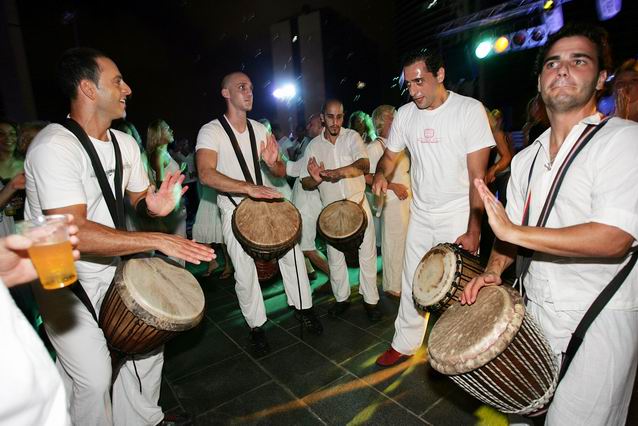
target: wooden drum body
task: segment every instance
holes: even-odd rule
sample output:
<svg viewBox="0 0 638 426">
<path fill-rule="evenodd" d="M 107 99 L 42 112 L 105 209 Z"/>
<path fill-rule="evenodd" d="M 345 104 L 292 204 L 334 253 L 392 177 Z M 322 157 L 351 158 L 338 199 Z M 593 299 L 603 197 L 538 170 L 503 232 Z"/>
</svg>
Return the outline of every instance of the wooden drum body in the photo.
<svg viewBox="0 0 638 426">
<path fill-rule="evenodd" d="M 292 203 L 286 200 L 255 200 L 246 197 L 233 212 L 232 221 L 232 228 L 235 236 L 246 252 L 256 260 L 268 261 L 280 258 L 296 245 L 301 235 L 301 215 Z"/>
<path fill-rule="evenodd" d="M 201 288 L 195 278 L 186 270 L 168 263 L 160 258 L 136 258 L 121 262 L 116 271 L 114 279 L 106 294 L 100 310 L 99 324 L 103 331 L 110 349 L 121 353 L 113 358 L 120 358 L 124 355 L 145 354 L 155 349 L 180 332 L 193 328 L 203 319 L 205 299 Z"/>
<path fill-rule="evenodd" d="M 533 319 L 526 313 L 522 298 L 516 291 L 507 286 L 491 286 L 481 289 L 474 305 L 455 304 L 445 311 L 434 326 L 428 341 L 428 350 L 431 364 L 434 369 L 444 374 L 450 375 L 451 379 L 477 399 L 503 412 L 524 415 L 538 414 L 550 402 L 556 387 L 558 367 L 548 343 Z"/>
<path fill-rule="evenodd" d="M 454 244 L 444 243 L 436 246 L 426 253 L 417 267 L 413 280 L 413 296 L 415 307 L 419 310 L 440 313 L 447 309 L 451 304 L 458 300 L 466 284 L 473 278 L 481 274 L 484 270 L 480 263 L 478 258 Z"/>
<path fill-rule="evenodd" d="M 320 236 L 325 239 L 328 244 L 345 253 L 352 252 L 357 252 L 363 240 L 368 223 L 368 219 L 365 210 L 358 204 L 349 200 L 341 200 L 331 203 L 323 209 L 318 218 L 317 223 L 317 231 Z"/>
</svg>

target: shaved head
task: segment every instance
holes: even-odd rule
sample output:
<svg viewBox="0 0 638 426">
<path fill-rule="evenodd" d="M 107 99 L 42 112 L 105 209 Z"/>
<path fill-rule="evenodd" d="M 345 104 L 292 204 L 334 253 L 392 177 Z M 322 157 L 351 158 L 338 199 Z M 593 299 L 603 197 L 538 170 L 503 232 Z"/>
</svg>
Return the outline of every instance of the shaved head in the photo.
<svg viewBox="0 0 638 426">
<path fill-rule="evenodd" d="M 237 71 L 235 72 L 230 73 L 223 77 L 221 84 L 221 89 L 228 89 L 231 83 L 238 78 L 244 77 L 248 79 L 248 76 L 242 72 Z"/>
<path fill-rule="evenodd" d="M 338 107 L 337 108 L 341 107 L 343 110 L 343 104 L 340 100 L 336 99 L 328 99 L 323 105 L 321 111 L 321 113 L 326 113 L 324 112 L 334 105 Z"/>
</svg>

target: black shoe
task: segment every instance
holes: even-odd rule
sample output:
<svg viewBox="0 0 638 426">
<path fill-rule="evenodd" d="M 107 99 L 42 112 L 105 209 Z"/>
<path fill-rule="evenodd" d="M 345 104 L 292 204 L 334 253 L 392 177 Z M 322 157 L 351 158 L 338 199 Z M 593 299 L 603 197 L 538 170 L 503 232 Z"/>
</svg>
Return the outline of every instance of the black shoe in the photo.
<svg viewBox="0 0 638 426">
<path fill-rule="evenodd" d="M 308 331 L 309 332 L 318 336 L 323 333 L 323 328 L 321 323 L 315 314 L 313 308 L 298 310 L 295 311 L 295 316 Z"/>
<path fill-rule="evenodd" d="M 252 348 L 254 356 L 259 357 L 266 355 L 270 352 L 270 347 L 267 341 L 265 331 L 260 327 L 256 327 L 250 330 L 250 339 L 252 344 Z"/>
<path fill-rule="evenodd" d="M 378 303 L 376 304 L 369 304 L 364 302 L 364 307 L 369 320 L 372 322 L 376 322 L 380 321 L 383 315 L 378 305 Z"/>
<path fill-rule="evenodd" d="M 308 273 L 308 277 L 310 281 L 316 280 L 318 276 L 316 271 L 312 271 L 311 273 Z"/>
<path fill-rule="evenodd" d="M 342 315 L 345 311 L 347 311 L 350 306 L 350 303 L 347 299 L 346 301 L 340 302 L 336 302 L 330 310 L 330 314 L 334 317 Z"/>
</svg>

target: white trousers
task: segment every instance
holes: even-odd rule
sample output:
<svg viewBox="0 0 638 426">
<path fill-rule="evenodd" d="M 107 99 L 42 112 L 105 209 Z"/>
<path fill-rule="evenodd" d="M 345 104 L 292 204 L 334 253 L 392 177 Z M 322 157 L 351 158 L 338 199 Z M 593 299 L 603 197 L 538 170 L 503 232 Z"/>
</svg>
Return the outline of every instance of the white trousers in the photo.
<svg viewBox="0 0 638 426">
<path fill-rule="evenodd" d="M 322 204 L 318 190 L 308 191 L 303 189 L 300 179 L 296 179 L 293 188 L 292 202 L 299 211 L 302 218 L 302 233 L 300 246 L 303 251 L 312 251 L 316 249 L 316 243 L 315 245 L 317 220 L 322 208 Z"/>
<path fill-rule="evenodd" d="M 557 389 L 546 418 L 546 424 L 551 426 L 568 425 L 624 425 L 631 397 L 638 358 L 638 312 L 604 309 L 595 320 L 586 333 L 582 344 Z M 539 304 L 533 301 L 529 301 L 526 308 L 538 322 L 559 361 L 567 347 L 571 334 L 575 329 L 585 312 L 575 311 L 556 311 L 552 302 L 544 301 Z"/>
<path fill-rule="evenodd" d="M 235 288 L 241 311 L 247 323 L 250 328 L 261 326 L 267 321 L 264 301 L 260 286 L 254 261 L 244 250 L 235 237 L 232 228 L 232 210 L 221 210 L 222 216 L 222 230 L 229 254 L 235 270 L 234 276 L 236 283 Z M 311 291 L 303 254 L 298 244 L 278 260 L 288 304 L 298 309 L 306 309 L 312 307 Z M 297 267 L 295 269 L 295 256 Z"/>
<path fill-rule="evenodd" d="M 406 240 L 410 211 L 410 198 L 404 200 L 394 199 L 385 203 L 382 213 L 382 248 L 383 270 L 383 290 L 397 293 L 401 292 L 401 284 Z"/>
<path fill-rule="evenodd" d="M 368 217 L 368 225 L 365 231 L 363 241 L 358 251 L 360 268 L 360 284 L 359 291 L 363 297 L 365 303 L 371 304 L 375 304 L 380 300 L 376 283 L 377 265 L 375 231 L 371 213 L 368 203 L 364 198 L 363 207 Z M 327 249 L 328 260 L 330 271 L 330 280 L 333 293 L 337 302 L 343 302 L 349 299 L 351 293 L 347 267 L 344 254 L 340 251 L 328 244 Z"/>
<path fill-rule="evenodd" d="M 128 361 L 123 365 L 113 386 L 113 396 L 111 401 L 111 359 L 103 333 L 89 312 L 76 296 L 68 290 L 46 291 L 37 282 L 33 287 L 44 321 L 47 334 L 57 353 L 56 365 L 65 385 L 73 425 L 155 425 L 163 419 L 163 413 L 158 404 L 163 363 L 163 348 L 135 360 L 135 367 L 133 361 Z M 142 392 L 136 375 L 135 368 L 141 381 Z M 99 317 L 99 305 L 96 311 Z"/>
<path fill-rule="evenodd" d="M 417 214 L 413 211 L 410 217 L 407 234 L 399 311 L 395 323 L 395 332 L 391 346 L 400 353 L 408 355 L 414 354 L 423 343 L 427 322 L 425 315 L 416 310 L 413 299 L 413 278 L 417 267 L 424 255 L 436 244 L 454 241 L 467 230 L 469 211 L 466 210 L 447 214 Z"/>
</svg>

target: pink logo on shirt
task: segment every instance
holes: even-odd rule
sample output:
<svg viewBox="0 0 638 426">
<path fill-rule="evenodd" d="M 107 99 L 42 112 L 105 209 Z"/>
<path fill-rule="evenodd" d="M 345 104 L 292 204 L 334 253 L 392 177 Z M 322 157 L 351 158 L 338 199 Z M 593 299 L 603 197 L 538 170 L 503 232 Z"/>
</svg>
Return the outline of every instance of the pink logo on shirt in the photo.
<svg viewBox="0 0 638 426">
<path fill-rule="evenodd" d="M 418 143 L 425 143 L 430 144 L 435 143 L 439 143 L 439 139 L 435 137 L 435 133 L 434 129 L 430 128 L 426 128 L 428 129 L 424 129 L 422 137 L 418 137 L 417 140 Z"/>
</svg>

